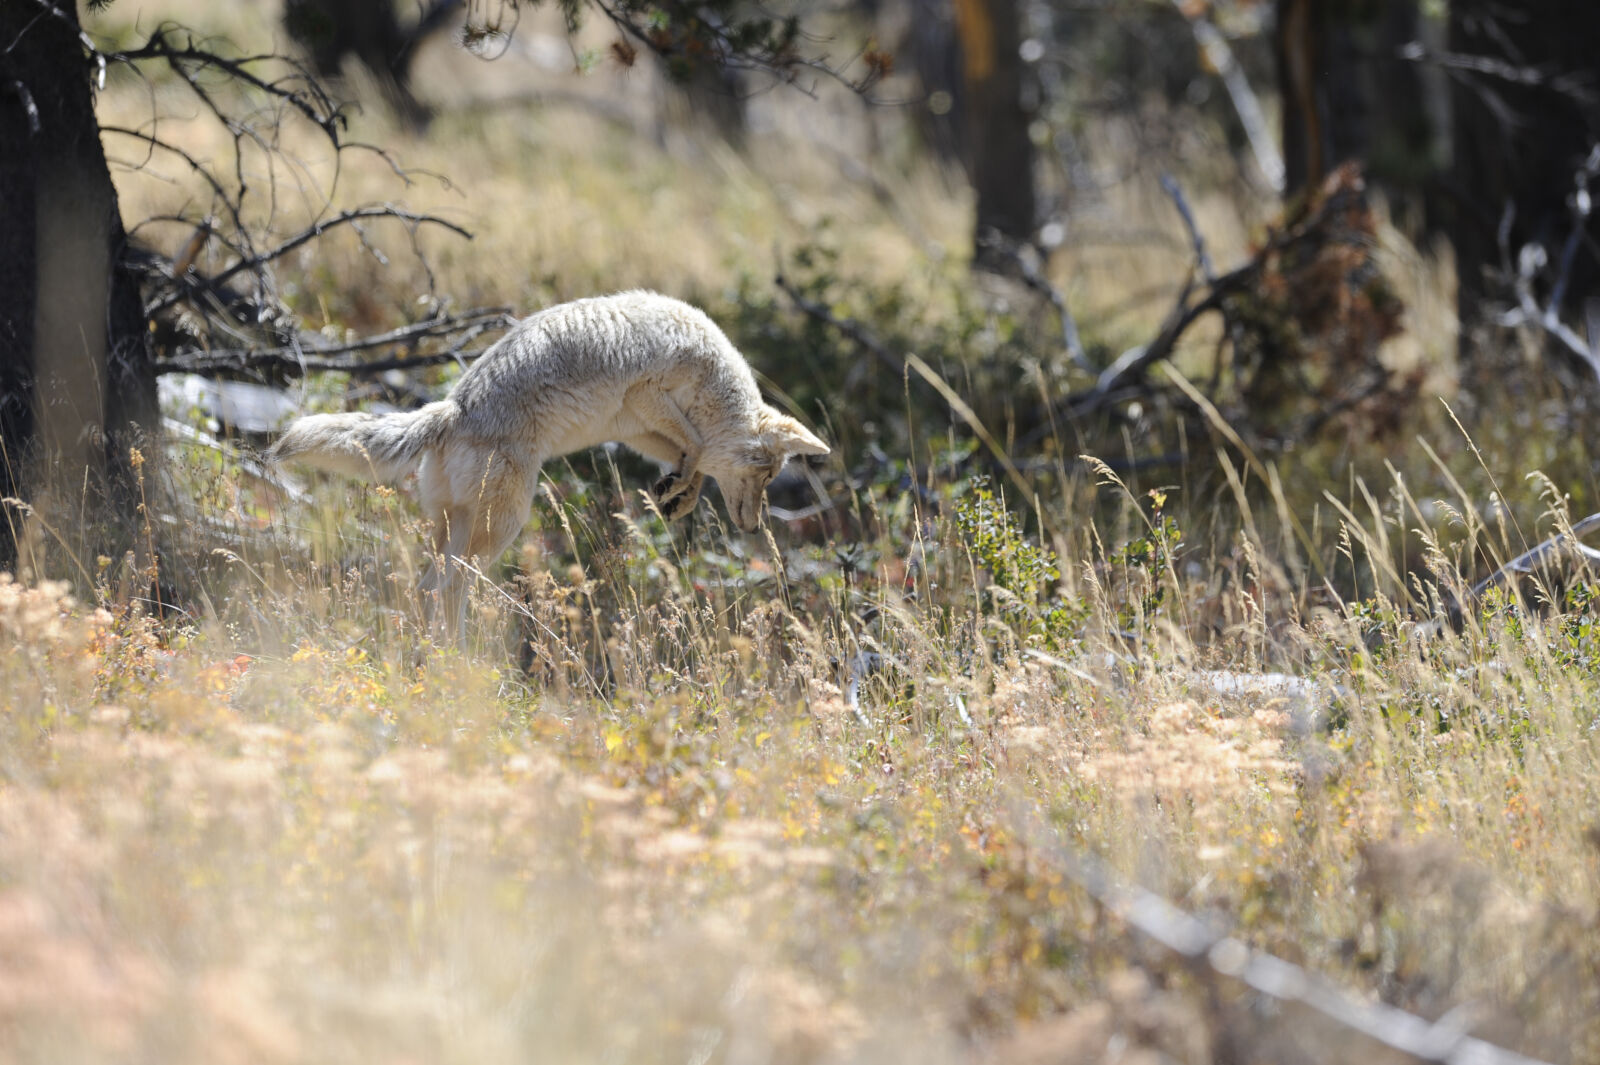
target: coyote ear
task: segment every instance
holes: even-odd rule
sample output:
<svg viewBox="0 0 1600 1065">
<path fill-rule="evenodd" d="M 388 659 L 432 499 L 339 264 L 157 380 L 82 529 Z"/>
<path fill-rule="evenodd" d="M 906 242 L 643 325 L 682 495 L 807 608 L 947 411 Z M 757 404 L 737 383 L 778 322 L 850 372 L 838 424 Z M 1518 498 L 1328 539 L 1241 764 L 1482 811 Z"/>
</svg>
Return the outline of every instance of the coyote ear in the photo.
<svg viewBox="0 0 1600 1065">
<path fill-rule="evenodd" d="M 773 451 L 786 457 L 796 455 L 826 455 L 830 453 L 830 447 L 793 418 L 769 407 L 764 411 L 763 426 L 764 432 L 772 443 Z"/>
</svg>

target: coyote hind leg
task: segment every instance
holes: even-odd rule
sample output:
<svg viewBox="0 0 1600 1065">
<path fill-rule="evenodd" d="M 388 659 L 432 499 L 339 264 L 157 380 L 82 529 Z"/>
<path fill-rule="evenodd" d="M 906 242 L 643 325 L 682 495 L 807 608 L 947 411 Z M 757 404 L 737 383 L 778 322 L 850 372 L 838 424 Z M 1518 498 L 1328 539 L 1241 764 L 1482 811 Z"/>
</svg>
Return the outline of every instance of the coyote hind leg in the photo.
<svg viewBox="0 0 1600 1065">
<path fill-rule="evenodd" d="M 440 509 L 434 531 L 435 560 L 422 584 L 425 608 L 431 608 L 430 627 L 436 634 L 452 637 L 459 642 L 464 636 L 471 567 L 491 565 L 515 539 L 530 515 L 539 466 L 535 463 L 516 463 L 500 455 L 489 456 L 470 502 L 448 505 Z"/>
<path fill-rule="evenodd" d="M 432 557 L 418 588 L 422 603 L 424 621 L 428 630 L 437 638 L 460 639 L 465 613 L 464 599 L 465 575 L 458 560 L 465 557 L 472 520 L 470 509 L 461 505 L 442 508 L 434 518 Z"/>
</svg>

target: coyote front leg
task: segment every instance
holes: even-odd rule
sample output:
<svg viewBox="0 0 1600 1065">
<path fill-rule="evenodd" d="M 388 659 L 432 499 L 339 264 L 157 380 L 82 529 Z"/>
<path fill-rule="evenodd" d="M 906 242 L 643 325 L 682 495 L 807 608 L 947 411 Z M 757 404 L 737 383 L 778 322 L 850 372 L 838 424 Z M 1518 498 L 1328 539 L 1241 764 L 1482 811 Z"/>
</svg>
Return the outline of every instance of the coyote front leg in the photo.
<svg viewBox="0 0 1600 1065">
<path fill-rule="evenodd" d="M 656 483 L 653 492 L 664 517 L 671 521 L 683 517 L 693 510 L 703 485 L 703 476 L 697 468 L 703 451 L 703 444 L 699 433 L 670 396 L 655 385 L 642 382 L 630 388 L 625 397 L 625 407 L 647 432 L 628 442 L 635 450 L 663 461 L 676 463 L 675 467 Z"/>
<path fill-rule="evenodd" d="M 697 471 L 685 479 L 680 470 L 684 456 L 682 448 L 660 434 L 648 432 L 625 438 L 622 442 L 631 449 L 646 457 L 674 468 L 657 482 L 652 491 L 663 518 L 670 522 L 678 520 L 692 512 L 697 503 L 705 476 Z M 666 489 L 674 485 L 682 486 L 681 492 L 665 503 L 661 501 Z"/>
</svg>

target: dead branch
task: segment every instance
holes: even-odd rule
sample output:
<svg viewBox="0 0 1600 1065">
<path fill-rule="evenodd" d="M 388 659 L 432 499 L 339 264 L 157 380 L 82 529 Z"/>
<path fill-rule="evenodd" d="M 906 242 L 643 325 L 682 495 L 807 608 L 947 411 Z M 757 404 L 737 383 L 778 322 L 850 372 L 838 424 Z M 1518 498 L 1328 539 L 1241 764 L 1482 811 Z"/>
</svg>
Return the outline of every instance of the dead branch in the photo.
<svg viewBox="0 0 1600 1065">
<path fill-rule="evenodd" d="M 1478 75 L 1524 87 L 1548 89 L 1586 107 L 1594 103 L 1596 95 L 1587 72 L 1554 73 L 1546 68 L 1515 64 L 1490 56 L 1434 51 L 1430 51 L 1420 42 L 1413 41 L 1399 48 L 1396 55 L 1403 60 L 1436 66 L 1454 75 Z"/>
<path fill-rule="evenodd" d="M 235 81 L 247 85 L 288 106 L 322 130 L 335 146 L 340 146 L 340 134 L 347 124 L 346 116 L 311 73 L 297 60 L 278 54 L 230 57 L 196 47 L 192 38 L 180 49 L 168 37 L 180 27 L 169 24 L 157 28 L 142 48 L 105 54 L 106 60 L 133 64 L 145 59 L 161 59 L 179 76 L 232 132 L 244 132 L 200 83 L 192 67 L 217 69 Z M 251 68 L 269 62 L 285 65 L 292 71 L 287 77 L 271 79 L 257 75 Z"/>
<path fill-rule="evenodd" d="M 982 237 L 983 251 L 998 252 L 1017 271 L 1017 275 L 1028 288 L 1043 296 L 1057 312 L 1064 345 L 1072 362 L 1081 369 L 1093 373 L 1095 368 L 1088 358 L 1082 344 L 1080 333 L 1062 292 L 1043 275 L 1039 258 L 1030 245 L 1009 239 L 996 230 L 991 230 Z"/>
<path fill-rule="evenodd" d="M 412 369 L 475 357 L 482 352 L 464 353 L 465 346 L 483 333 L 515 323 L 509 307 L 480 309 L 416 323 L 382 333 L 340 343 L 330 343 L 315 334 L 304 334 L 292 345 L 267 349 L 229 349 L 175 357 L 158 363 L 158 372 L 185 372 L 194 373 L 243 372 L 272 367 L 292 373 L 327 371 L 369 376 L 393 369 Z M 415 353 L 376 360 L 334 359 L 329 356 L 447 337 L 457 338 L 445 351 L 421 354 Z"/>
<path fill-rule="evenodd" d="M 1192 277 L 1185 282 L 1159 333 L 1149 344 L 1129 350 L 1104 371 L 1091 393 L 1068 397 L 1057 406 L 1058 411 L 1075 417 L 1099 408 L 1107 394 L 1143 376 L 1152 366 L 1170 357 L 1183 334 L 1206 313 L 1223 311 L 1227 300 L 1250 289 L 1258 281 L 1272 257 L 1319 237 L 1328 218 L 1342 206 L 1339 196 L 1330 196 L 1306 217 L 1283 231 L 1274 234 L 1255 254 L 1235 269 L 1209 280 L 1199 301 L 1188 303 L 1197 288 Z M 1205 248 L 1180 191 L 1175 198 L 1190 230 L 1197 257 L 1195 266 L 1204 275 L 1207 264 L 1199 258 Z"/>
<path fill-rule="evenodd" d="M 423 224 L 437 225 L 468 239 L 473 235 L 457 224 L 431 214 L 420 214 L 386 204 L 367 206 L 344 211 L 331 217 L 319 220 L 304 230 L 273 247 L 243 259 L 213 276 L 202 280 L 205 287 L 217 288 L 243 272 L 257 270 L 336 227 L 367 219 L 388 218 L 405 222 L 413 233 Z M 185 297 L 184 291 L 171 294 L 147 308 L 146 315 L 153 315 L 169 308 Z"/>
<path fill-rule="evenodd" d="M 798 83 L 799 76 L 806 71 L 837 82 L 853 92 L 864 95 L 888 73 L 890 65 L 873 61 L 873 55 L 865 55 L 867 70 L 860 78 L 848 78 L 843 68 L 830 63 L 825 56 L 805 54 L 794 45 L 801 36 L 792 26 L 780 28 L 776 21 L 762 35 L 751 20 L 726 21 L 707 12 L 693 10 L 697 5 L 662 5 L 594 0 L 594 4 L 618 31 L 669 63 L 689 58 L 728 69 L 769 75 L 813 96 L 814 90 Z M 659 20 L 663 11 L 674 15 L 689 30 L 676 34 Z"/>
<path fill-rule="evenodd" d="M 162 136 L 154 93 L 150 120 L 133 128 L 108 125 L 107 131 L 145 145 L 147 156 L 167 152 L 198 176 L 214 200 L 203 209 L 145 219 L 130 228 L 130 236 L 160 222 L 184 226 L 190 230 L 170 259 L 143 244 L 130 244 L 123 254 L 143 279 L 145 314 L 153 320 L 160 350 L 157 373 L 184 372 L 223 375 L 275 370 L 289 375 L 321 370 L 367 375 L 473 357 L 466 349 L 474 339 L 508 321 L 505 309 L 482 309 L 419 323 L 343 344 L 299 331 L 293 315 L 280 299 L 273 268 L 281 259 L 337 228 L 349 227 L 381 263 L 388 259 L 367 241 L 363 222 L 388 219 L 405 226 L 431 286 L 434 274 L 418 243 L 421 227 L 433 225 L 470 239 L 470 232 L 450 220 L 388 204 L 366 204 L 338 211 L 333 204 L 344 152 L 354 149 L 374 152 L 408 185 L 413 175 L 380 148 L 347 140 L 344 111 L 300 60 L 279 54 L 227 55 L 198 43 L 178 24 L 157 26 L 142 46 L 101 53 L 85 35 L 83 48 L 102 66 L 113 59 L 137 71 L 150 62 L 165 65 L 201 105 L 201 112 L 232 137 L 232 162 L 200 158 Z M 294 117 L 315 125 L 333 149 L 333 174 L 324 188 L 305 163 L 284 153 L 277 127 Z M 315 217 L 283 239 L 273 233 L 282 174 L 287 172 L 320 207 Z M 445 351 L 406 352 L 382 359 L 361 359 L 355 353 L 389 346 L 414 346 L 428 340 L 445 341 Z M 252 221 L 246 209 L 252 182 L 265 172 L 265 221 Z M 209 276 L 196 268 L 208 246 L 223 256 L 223 267 Z M 260 169 L 245 159 L 252 148 L 261 152 L 268 164 Z"/>
<path fill-rule="evenodd" d="M 1107 865 L 1094 857 L 1062 848 L 1059 853 L 1063 874 L 1131 927 L 1190 962 L 1200 975 L 1240 981 L 1258 993 L 1282 1003 L 1294 1003 L 1413 1060 L 1442 1065 L 1541 1065 L 1541 1061 L 1467 1035 L 1459 1013 L 1449 1013 L 1434 1023 L 1385 1003 L 1363 999 L 1317 974 L 1263 951 L 1255 950 L 1237 938 L 1217 933 L 1209 925 L 1150 891 L 1123 881 Z"/>
<path fill-rule="evenodd" d="M 1585 162 L 1574 175 L 1574 191 L 1569 201 L 1573 227 L 1564 243 L 1547 303 L 1542 308 L 1533 291 L 1536 277 L 1549 265 L 1549 253 L 1542 244 L 1532 243 L 1521 247 L 1512 283 L 1517 305 L 1498 316 L 1499 324 L 1508 328 L 1533 327 L 1540 330 L 1563 347 L 1600 380 L 1600 335 L 1592 331 L 1586 341 L 1561 319 L 1560 310 L 1569 286 L 1579 247 L 1583 244 L 1593 209 L 1591 183 L 1600 178 L 1600 144 L 1596 144 Z M 1502 268 L 1510 274 L 1509 234 L 1514 217 L 1514 206 L 1508 203 L 1499 228 Z"/>
<path fill-rule="evenodd" d="M 135 129 L 104 123 L 100 127 L 101 131 L 131 138 L 143 142 L 151 153 L 159 149 L 176 156 L 182 161 L 211 188 L 217 200 L 228 213 L 238 233 L 247 234 L 248 230 L 240 213 L 239 206 L 232 194 L 210 168 L 184 149 L 154 135 Z"/>
<path fill-rule="evenodd" d="M 1214 267 L 1203 235 L 1200 230 L 1195 216 L 1175 177 L 1168 173 L 1163 173 L 1160 177 L 1160 183 L 1163 189 L 1172 200 L 1189 235 L 1196 263 L 1203 277 L 1208 284 L 1214 284 L 1216 280 Z"/>
<path fill-rule="evenodd" d="M 1213 312 L 1223 315 L 1237 346 L 1243 328 L 1232 312 L 1236 300 L 1259 290 L 1270 273 L 1280 270 L 1285 258 L 1301 250 L 1351 243 L 1346 216 L 1359 201 L 1361 186 L 1359 175 L 1341 171 L 1330 177 L 1317 198 L 1309 202 L 1298 217 L 1293 216 L 1240 265 L 1220 275 L 1214 273 L 1206 243 L 1182 190 L 1170 179 L 1162 181 L 1188 231 L 1194 262 L 1157 334 L 1148 343 L 1128 349 L 1101 372 L 1095 386 L 1061 397 L 1045 411 L 1038 424 L 1015 442 L 1018 447 L 1032 446 L 1050 435 L 1060 419 L 1079 420 L 1133 401 L 1161 396 L 1163 400 L 1196 409 L 1189 400 L 1146 380 L 1150 369 L 1173 356 L 1181 339 L 1200 319 Z M 1389 386 L 1386 375 L 1374 387 L 1359 386 L 1332 400 L 1322 416 L 1303 419 L 1300 427 L 1314 431 L 1339 411 L 1373 399 Z"/>
<path fill-rule="evenodd" d="M 1541 566 L 1555 553 L 1563 548 L 1569 548 L 1587 563 L 1600 563 L 1600 551 L 1580 543 L 1581 538 L 1600 528 L 1600 512 L 1584 518 L 1572 525 L 1570 529 L 1560 531 L 1521 555 L 1511 560 L 1472 587 L 1471 594 L 1474 599 L 1514 576 L 1529 574 Z"/>
</svg>

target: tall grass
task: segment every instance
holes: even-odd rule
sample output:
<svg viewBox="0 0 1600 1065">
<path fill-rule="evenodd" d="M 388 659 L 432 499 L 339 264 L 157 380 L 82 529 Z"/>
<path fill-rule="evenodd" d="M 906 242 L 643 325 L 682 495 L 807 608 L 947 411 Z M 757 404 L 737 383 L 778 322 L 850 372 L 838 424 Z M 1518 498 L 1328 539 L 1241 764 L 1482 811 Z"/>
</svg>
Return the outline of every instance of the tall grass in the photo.
<svg viewBox="0 0 1600 1065">
<path fill-rule="evenodd" d="M 213 606 L 196 625 L 160 624 L 104 595 L 111 612 L 77 607 L 60 586 L 0 584 L 0 638 L 4 639 L 3 933 L 32 976 L 1 999 L 14 1060 L 199 1059 L 230 1051 L 244 1060 L 591 1060 L 901 1060 L 1026 1055 L 1030 1033 L 1054 1031 L 1094 1056 L 1115 1036 L 1197 1061 L 1234 1046 L 1275 1047 L 1280 1060 L 1346 1060 L 1355 1042 L 1253 1009 L 1237 989 L 1209 987 L 1139 942 L 1070 885 L 1061 856 L 1086 850 L 1258 945 L 1427 1017 L 1470 1003 L 1477 1032 L 1553 1058 L 1586 1058 L 1597 1046 L 1593 934 L 1596 664 L 1587 578 L 1539 609 L 1512 590 L 1467 608 L 1459 625 L 1420 626 L 1467 578 L 1398 478 L 1390 488 L 1430 546 L 1428 579 L 1395 568 L 1384 507 L 1324 528 L 1322 568 L 1367 559 L 1373 593 L 1358 603 L 1308 594 L 1252 533 L 1266 517 L 1240 510 L 1231 547 L 1182 547 L 1184 512 L 1159 513 L 1103 470 L 1101 518 L 1062 529 L 1047 550 L 983 488 L 939 488 L 931 504 L 864 496 L 843 502 L 863 523 L 848 564 L 816 543 L 729 533 L 703 505 L 690 535 L 671 535 L 617 476 L 550 490 L 524 549 L 528 577 L 478 588 L 474 651 L 432 649 L 411 619 L 413 518 L 392 494 L 326 491 L 333 524 L 307 537 L 316 508 L 290 508 L 263 544 L 239 543 L 200 584 Z M 1433 512 L 1465 524 L 1461 558 L 1502 535 L 1460 497 Z M 1290 670 L 1304 685 L 1252 684 L 1261 669 Z M 526 642 L 528 672 L 514 668 L 503 633 Z"/>
</svg>

